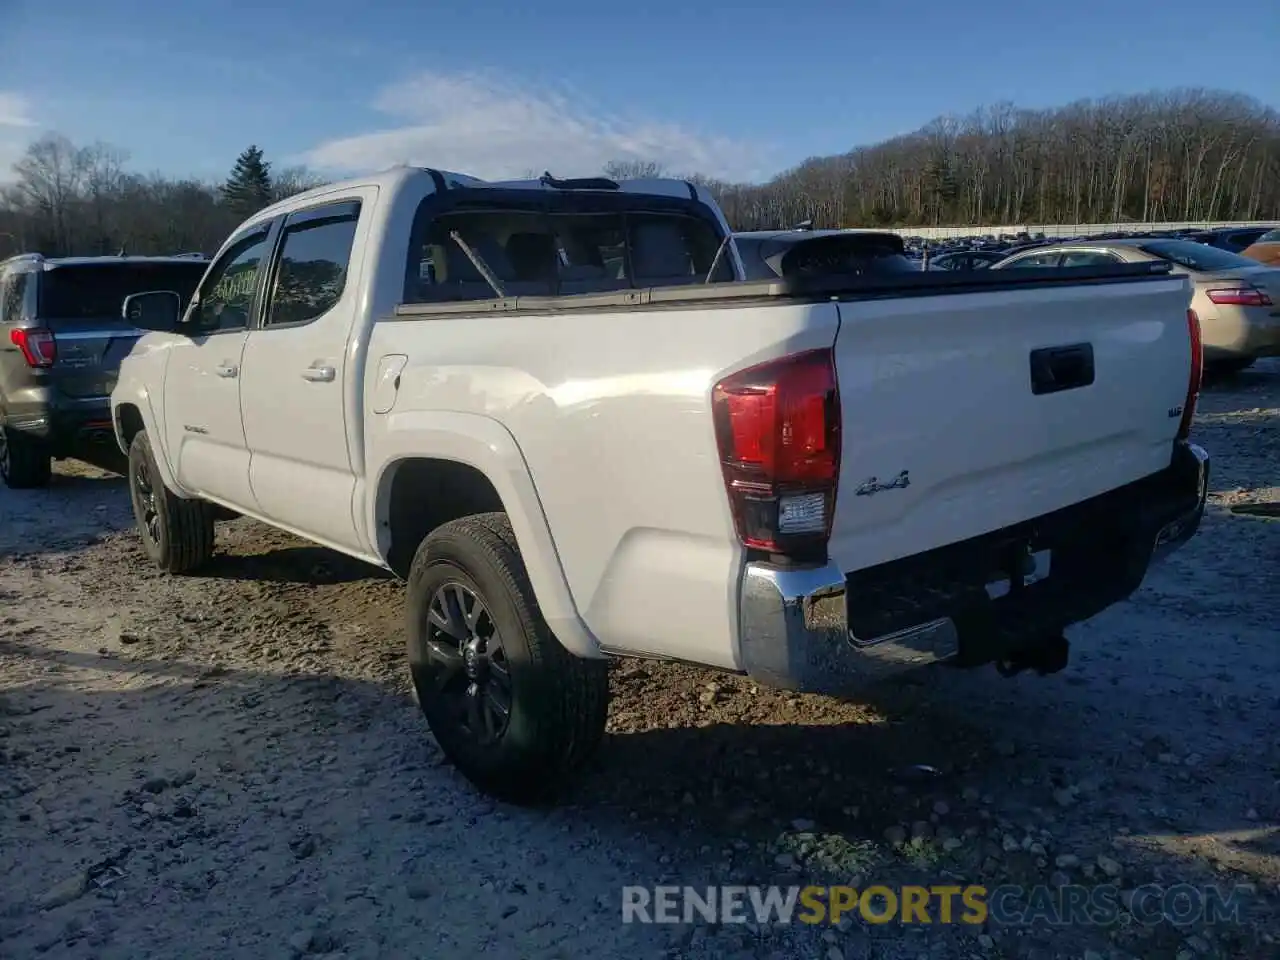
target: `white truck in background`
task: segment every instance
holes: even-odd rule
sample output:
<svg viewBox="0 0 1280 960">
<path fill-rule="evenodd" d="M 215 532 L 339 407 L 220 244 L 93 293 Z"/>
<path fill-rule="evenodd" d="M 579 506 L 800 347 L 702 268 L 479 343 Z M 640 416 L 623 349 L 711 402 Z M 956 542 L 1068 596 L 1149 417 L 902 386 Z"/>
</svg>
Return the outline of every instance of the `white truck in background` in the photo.
<svg viewBox="0 0 1280 960">
<path fill-rule="evenodd" d="M 601 742 L 607 710 L 607 659 L 616 655 L 676 659 L 749 675 L 768 685 L 841 695 L 886 675 L 932 663 L 1052 672 L 1066 665 L 1065 629 L 1131 594 L 1153 560 L 1195 534 L 1205 505 L 1209 456 L 1187 438 L 1200 384 L 1200 344 L 1188 281 L 1153 265 L 944 274 L 911 270 L 895 234 L 858 233 L 781 262 L 774 280 L 749 281 L 723 216 L 706 190 L 677 180 L 487 182 L 450 172 L 403 168 L 298 194 L 251 217 L 221 248 L 189 304 L 165 290 L 129 297 L 125 317 L 147 332 L 123 362 L 111 409 L 143 543 L 153 561 L 173 574 L 197 570 L 213 553 L 216 518 L 243 514 L 397 573 L 406 580 L 408 659 L 419 703 L 443 751 L 479 788 L 517 803 L 542 799 L 561 786 Z"/>
</svg>

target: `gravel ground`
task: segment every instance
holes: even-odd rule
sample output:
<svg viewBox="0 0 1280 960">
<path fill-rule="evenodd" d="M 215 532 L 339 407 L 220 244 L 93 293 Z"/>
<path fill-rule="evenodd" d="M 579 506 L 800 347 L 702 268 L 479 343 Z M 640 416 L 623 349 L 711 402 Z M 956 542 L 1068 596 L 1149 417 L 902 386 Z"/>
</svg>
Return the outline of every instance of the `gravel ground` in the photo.
<svg viewBox="0 0 1280 960">
<path fill-rule="evenodd" d="M 938 957 L 1118 958 L 1275 957 L 1280 953 L 1280 642 L 1275 611 L 1280 524 L 1229 510 L 1245 501 L 1280 501 L 1280 362 L 1268 362 L 1204 394 L 1196 437 L 1214 456 L 1213 506 L 1198 538 L 1151 574 L 1139 595 L 1073 631 L 1073 665 L 1049 679 L 939 670 L 876 691 L 860 704 L 774 693 L 742 679 L 675 665 L 620 661 L 613 672 L 612 736 L 572 804 L 548 812 L 507 808 L 480 797 L 442 760 L 406 690 L 399 583 L 360 564 L 245 520 L 221 525 L 219 557 L 200 577 L 164 578 L 143 563 L 120 477 L 73 461 L 61 464 L 51 490 L 0 494 L 0 915 L 0 956 L 89 958 L 444 957 L 819 957 L 825 960 Z M 845 924 L 838 928 L 620 924 L 623 885 L 817 882 L 1114 883 L 1126 891 L 1148 882 L 1248 884 L 1242 924 L 1029 928 Z"/>
</svg>

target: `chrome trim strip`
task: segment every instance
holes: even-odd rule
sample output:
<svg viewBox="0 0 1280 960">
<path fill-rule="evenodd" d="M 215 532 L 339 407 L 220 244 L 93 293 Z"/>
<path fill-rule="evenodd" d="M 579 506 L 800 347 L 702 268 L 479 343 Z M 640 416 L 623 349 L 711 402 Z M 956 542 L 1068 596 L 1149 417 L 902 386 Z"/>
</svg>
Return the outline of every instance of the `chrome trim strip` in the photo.
<svg viewBox="0 0 1280 960">
<path fill-rule="evenodd" d="M 54 342 L 64 342 L 84 340 L 91 340 L 112 339 L 130 337 L 142 337 L 146 331 L 133 328 L 125 329 L 103 330 L 80 330 L 67 333 L 61 333 L 54 331 Z"/>
</svg>

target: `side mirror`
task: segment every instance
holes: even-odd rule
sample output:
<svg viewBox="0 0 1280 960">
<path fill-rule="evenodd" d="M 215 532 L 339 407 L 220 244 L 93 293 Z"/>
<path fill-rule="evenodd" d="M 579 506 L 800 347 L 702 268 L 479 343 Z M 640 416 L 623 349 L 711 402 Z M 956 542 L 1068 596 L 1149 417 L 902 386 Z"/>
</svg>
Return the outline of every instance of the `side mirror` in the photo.
<svg viewBox="0 0 1280 960">
<path fill-rule="evenodd" d="M 171 291 L 152 291 L 126 296 L 122 307 L 122 317 L 139 329 L 158 332 L 176 332 L 181 318 L 181 298 L 178 293 Z"/>
</svg>

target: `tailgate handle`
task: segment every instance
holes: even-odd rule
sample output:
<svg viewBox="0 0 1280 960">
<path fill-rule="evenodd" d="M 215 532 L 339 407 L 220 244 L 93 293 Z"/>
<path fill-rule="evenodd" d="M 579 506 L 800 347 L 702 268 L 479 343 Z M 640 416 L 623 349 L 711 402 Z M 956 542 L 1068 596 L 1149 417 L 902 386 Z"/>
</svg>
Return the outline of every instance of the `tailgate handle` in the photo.
<svg viewBox="0 0 1280 960">
<path fill-rule="evenodd" d="M 1036 396 L 1088 386 L 1094 383 L 1095 373 L 1093 348 L 1091 343 L 1082 343 L 1033 350 L 1030 354 L 1030 368 L 1032 391 Z"/>
</svg>

